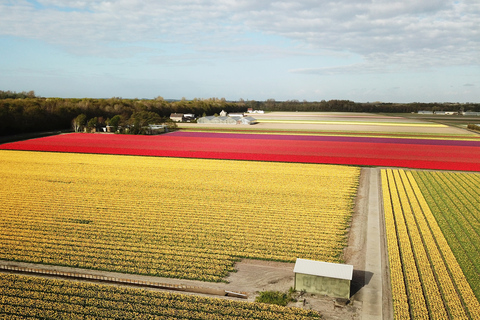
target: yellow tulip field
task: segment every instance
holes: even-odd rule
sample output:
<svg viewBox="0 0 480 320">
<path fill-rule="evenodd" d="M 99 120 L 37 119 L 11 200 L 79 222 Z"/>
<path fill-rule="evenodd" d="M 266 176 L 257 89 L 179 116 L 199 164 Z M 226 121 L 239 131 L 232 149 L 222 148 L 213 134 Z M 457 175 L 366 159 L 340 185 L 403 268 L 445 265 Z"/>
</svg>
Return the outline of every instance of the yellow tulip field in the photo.
<svg viewBox="0 0 480 320">
<path fill-rule="evenodd" d="M 2 319 L 111 319 L 194 319 L 217 320 L 266 319 L 275 320 L 279 319 L 294 320 L 320 319 L 320 314 L 314 311 L 296 308 L 283 307 L 269 304 L 241 302 L 216 298 L 199 297 L 198 296 L 145 290 L 97 284 L 14 275 L 0 274 L 0 311 Z"/>
<path fill-rule="evenodd" d="M 474 291 L 463 271 L 458 258 L 462 256 L 447 235 L 446 225 L 437 218 L 439 213 L 433 204 L 442 200 L 433 194 L 433 186 L 427 183 L 429 175 L 436 175 L 438 179 L 450 180 L 452 174 L 386 169 L 381 171 L 382 177 L 383 195 L 391 282 L 395 319 L 480 319 L 480 305 Z M 464 230 L 464 236 L 471 236 L 478 227 L 479 213 L 478 209 L 470 211 L 470 229 Z M 467 194 L 463 191 L 456 193 L 449 189 L 445 189 L 443 197 L 448 200 Z M 459 207 L 452 208 L 449 219 L 456 219 L 464 214 Z M 466 245 L 467 256 L 478 256 L 478 252 L 474 252 L 471 246 Z M 473 182 L 479 175 L 470 174 Z M 478 276 L 472 281 L 478 281 Z"/>
<path fill-rule="evenodd" d="M 358 181 L 360 169 L 356 167 L 312 164 L 193 159 L 14 151 L 0 151 L 0 198 L 2 202 L 0 209 L 0 259 L 69 266 L 168 277 L 195 279 L 206 281 L 223 281 L 239 258 L 252 258 L 294 262 L 296 258 L 302 258 L 336 262 L 341 261 Z"/>
</svg>

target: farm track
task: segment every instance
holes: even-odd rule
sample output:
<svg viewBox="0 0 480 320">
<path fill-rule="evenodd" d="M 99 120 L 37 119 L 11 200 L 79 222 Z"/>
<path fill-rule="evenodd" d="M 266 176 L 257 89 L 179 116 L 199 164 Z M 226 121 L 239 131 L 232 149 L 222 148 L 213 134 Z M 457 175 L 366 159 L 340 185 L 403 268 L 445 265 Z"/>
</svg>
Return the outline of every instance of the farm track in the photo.
<svg viewBox="0 0 480 320">
<path fill-rule="evenodd" d="M 79 280 L 91 282 L 100 282 L 109 284 L 122 285 L 165 290 L 178 291 L 201 294 L 235 297 L 245 299 L 248 297 L 246 293 L 235 292 L 219 288 L 207 287 L 204 282 L 202 287 L 195 282 L 191 281 L 186 284 L 182 281 L 172 281 L 166 282 L 169 278 L 159 278 L 129 274 L 91 270 L 77 268 L 53 266 L 38 264 L 17 262 L 0 260 L 0 272 L 23 274 L 34 276 L 49 277 L 71 280 Z"/>
<path fill-rule="evenodd" d="M 393 319 L 393 311 L 391 299 L 390 286 L 385 237 L 385 227 L 382 207 L 380 172 L 378 168 L 362 168 L 354 215 L 353 215 L 348 246 L 345 251 L 345 262 L 354 266 L 354 277 L 352 281 L 352 302 L 361 304 L 360 319 Z"/>
</svg>

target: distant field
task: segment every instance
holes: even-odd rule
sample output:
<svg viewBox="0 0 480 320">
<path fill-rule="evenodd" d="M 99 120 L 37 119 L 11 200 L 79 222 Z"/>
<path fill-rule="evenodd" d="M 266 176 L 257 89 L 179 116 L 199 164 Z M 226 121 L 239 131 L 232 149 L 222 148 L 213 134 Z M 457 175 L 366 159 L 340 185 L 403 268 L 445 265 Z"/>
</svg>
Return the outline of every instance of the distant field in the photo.
<svg viewBox="0 0 480 320">
<path fill-rule="evenodd" d="M 306 164 L 234 161 L 61 153 L 8 151 L 0 151 L 0 181 L 5 188 L 1 188 L 0 259 L 30 262 L 207 281 L 221 281 L 233 268 L 234 262 L 241 258 L 250 258 L 294 262 L 296 258 L 302 258 L 334 262 L 341 262 L 360 170 L 353 167 Z"/>
<path fill-rule="evenodd" d="M 306 135 L 272 134 L 252 134 L 197 132 L 186 132 L 179 131 L 157 136 L 138 136 L 130 135 L 74 133 L 23 141 L 0 145 L 0 149 L 111 154 L 218 159 L 312 163 L 397 167 L 471 171 L 480 171 L 480 141 L 461 140 L 419 139 L 370 137 Z"/>
<path fill-rule="evenodd" d="M 393 137 L 400 138 L 423 139 L 433 139 L 440 140 L 444 139 L 455 140 L 463 140 L 480 141 L 480 135 L 476 135 L 463 130 L 459 133 L 456 129 L 455 133 L 441 132 L 422 132 L 417 128 L 408 132 L 404 132 L 404 130 L 374 131 L 354 131 L 355 128 L 349 127 L 342 130 L 337 126 L 333 127 L 329 130 L 320 128 L 314 126 L 310 126 L 305 125 L 301 127 L 292 127 L 287 123 L 285 126 L 273 123 L 261 123 L 247 126 L 241 125 L 205 124 L 200 124 L 182 123 L 178 125 L 182 132 L 206 132 L 229 133 L 244 133 L 267 134 L 311 135 L 334 136 L 380 137 L 386 138 Z M 409 129 L 414 128 L 410 126 Z"/>
<path fill-rule="evenodd" d="M 414 117 L 410 114 L 383 115 L 366 113 L 311 112 L 273 112 L 262 114 L 252 114 L 251 116 L 257 119 L 259 123 L 249 127 L 254 127 L 258 130 L 282 130 L 287 131 L 304 130 L 320 132 L 333 132 L 344 133 L 348 132 L 369 133 L 374 133 L 395 134 L 402 133 L 406 135 L 446 135 L 457 136 L 467 138 L 480 139 L 480 136 L 471 133 L 456 127 L 450 127 L 446 125 Z M 215 125 L 203 124 L 180 124 L 181 128 L 191 129 L 196 127 L 203 128 L 212 127 Z"/>
</svg>

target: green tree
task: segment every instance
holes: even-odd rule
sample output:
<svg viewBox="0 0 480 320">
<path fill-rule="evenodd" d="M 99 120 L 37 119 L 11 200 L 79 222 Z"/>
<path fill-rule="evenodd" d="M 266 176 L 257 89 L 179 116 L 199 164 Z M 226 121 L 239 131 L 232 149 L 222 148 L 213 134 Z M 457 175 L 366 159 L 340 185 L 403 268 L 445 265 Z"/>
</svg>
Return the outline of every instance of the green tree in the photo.
<svg viewBox="0 0 480 320">
<path fill-rule="evenodd" d="M 113 131 L 116 132 L 118 129 L 119 124 L 121 120 L 121 117 L 119 115 L 115 115 L 115 116 L 108 120 L 107 119 L 107 124 L 113 127 Z"/>
<path fill-rule="evenodd" d="M 96 131 L 96 127 L 98 122 L 98 118 L 97 117 L 93 117 L 95 118 L 91 118 L 87 123 L 87 127 L 88 131 Z"/>
<path fill-rule="evenodd" d="M 85 125 L 86 121 L 86 115 L 82 113 L 75 118 L 74 118 L 72 122 L 72 126 L 75 132 L 80 132 Z"/>
<path fill-rule="evenodd" d="M 150 124 L 158 124 L 163 123 L 162 119 L 157 113 L 149 111 L 140 111 L 133 113 L 129 121 L 131 125 L 130 133 L 135 134 L 143 134 L 147 133 L 148 129 L 149 128 L 145 128 Z"/>
</svg>

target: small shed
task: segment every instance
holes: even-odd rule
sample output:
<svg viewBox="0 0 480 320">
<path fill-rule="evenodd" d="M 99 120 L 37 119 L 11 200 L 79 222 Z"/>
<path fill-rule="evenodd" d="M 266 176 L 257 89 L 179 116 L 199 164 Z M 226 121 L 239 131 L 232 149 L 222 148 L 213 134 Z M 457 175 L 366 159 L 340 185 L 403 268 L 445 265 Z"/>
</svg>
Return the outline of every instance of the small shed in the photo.
<svg viewBox="0 0 480 320">
<path fill-rule="evenodd" d="M 350 286 L 353 275 L 353 266 L 349 265 L 333 263 L 302 259 L 298 258 L 295 265 L 294 270 L 295 275 L 294 280 L 294 289 L 298 291 L 304 290 L 305 292 L 325 295 L 337 298 L 341 298 L 350 299 Z"/>
</svg>

